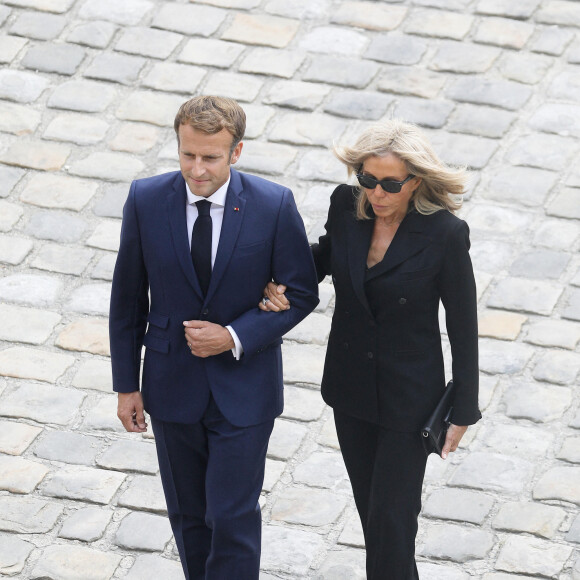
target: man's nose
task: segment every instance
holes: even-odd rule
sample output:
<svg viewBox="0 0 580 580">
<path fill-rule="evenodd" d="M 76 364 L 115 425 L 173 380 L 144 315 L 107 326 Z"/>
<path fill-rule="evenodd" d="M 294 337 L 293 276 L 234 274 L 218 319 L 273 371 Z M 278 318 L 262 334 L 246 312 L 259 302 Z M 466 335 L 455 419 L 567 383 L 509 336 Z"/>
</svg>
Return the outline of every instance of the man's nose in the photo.
<svg viewBox="0 0 580 580">
<path fill-rule="evenodd" d="M 201 176 L 205 171 L 205 164 L 202 159 L 197 159 L 193 161 L 191 170 L 192 174 L 196 175 L 197 176 Z"/>
</svg>

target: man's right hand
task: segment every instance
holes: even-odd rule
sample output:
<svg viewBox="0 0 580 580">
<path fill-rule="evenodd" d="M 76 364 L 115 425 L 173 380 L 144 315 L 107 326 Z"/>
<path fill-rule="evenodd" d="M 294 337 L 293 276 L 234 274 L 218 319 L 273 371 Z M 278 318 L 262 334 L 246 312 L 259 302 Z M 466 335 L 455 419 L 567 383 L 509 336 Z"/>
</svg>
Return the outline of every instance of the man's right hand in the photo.
<svg viewBox="0 0 580 580">
<path fill-rule="evenodd" d="M 290 303 L 284 294 L 286 290 L 286 286 L 281 284 L 276 284 L 273 282 L 269 282 L 263 292 L 265 301 L 264 300 L 259 303 L 259 308 L 264 311 L 272 311 L 277 312 L 289 309 L 290 307 Z"/>
<path fill-rule="evenodd" d="M 136 432 L 141 433 L 147 431 L 147 425 L 145 421 L 142 396 L 140 390 L 127 393 L 118 393 L 118 406 L 117 415 L 127 432 Z"/>
</svg>

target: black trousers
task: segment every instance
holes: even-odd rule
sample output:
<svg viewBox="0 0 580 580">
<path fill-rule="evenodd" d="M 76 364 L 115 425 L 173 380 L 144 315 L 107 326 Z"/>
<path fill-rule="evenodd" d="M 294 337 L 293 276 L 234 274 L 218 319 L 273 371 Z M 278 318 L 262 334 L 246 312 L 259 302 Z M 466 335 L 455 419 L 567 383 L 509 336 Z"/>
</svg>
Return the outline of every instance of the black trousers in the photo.
<svg viewBox="0 0 580 580">
<path fill-rule="evenodd" d="M 338 438 L 342 454 L 351 483 L 356 506 L 361 519 L 367 554 L 367 580 L 415 580 L 419 578 L 415 561 L 415 541 L 418 515 L 421 509 L 421 495 L 427 457 L 422 444 L 420 433 L 395 432 L 334 410 L 334 414 Z"/>
</svg>

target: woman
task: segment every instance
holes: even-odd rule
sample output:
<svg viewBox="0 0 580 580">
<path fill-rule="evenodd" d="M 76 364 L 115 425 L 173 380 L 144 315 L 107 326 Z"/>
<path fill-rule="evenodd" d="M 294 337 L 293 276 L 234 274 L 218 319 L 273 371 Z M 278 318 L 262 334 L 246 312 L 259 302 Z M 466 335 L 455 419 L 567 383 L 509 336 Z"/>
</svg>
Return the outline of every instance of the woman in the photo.
<svg viewBox="0 0 580 580">
<path fill-rule="evenodd" d="M 454 451 L 467 428 L 481 417 L 477 404 L 478 378 L 476 291 L 469 251 L 469 231 L 466 223 L 452 214 L 460 205 L 450 194 L 464 193 L 465 172 L 447 167 L 438 158 L 420 131 L 410 124 L 395 120 L 368 128 L 353 146 L 334 150 L 338 157 L 357 178 L 360 186 L 340 185 L 332 194 L 326 232 L 312 248 L 319 280 L 331 274 L 335 290 L 336 300 L 322 382 L 322 397 L 333 408 L 338 438 L 362 524 L 367 552 L 367 578 L 374 580 L 417 580 L 414 548 L 427 457 L 421 442 L 420 428 L 436 406 L 445 388 L 444 366 L 438 316 L 439 300 L 445 306 L 447 330 L 453 358 L 452 372 L 455 388 L 453 415 L 442 456 Z M 285 290 L 270 283 L 260 308 L 276 310 L 289 307 L 285 297 L 278 292 Z"/>
</svg>

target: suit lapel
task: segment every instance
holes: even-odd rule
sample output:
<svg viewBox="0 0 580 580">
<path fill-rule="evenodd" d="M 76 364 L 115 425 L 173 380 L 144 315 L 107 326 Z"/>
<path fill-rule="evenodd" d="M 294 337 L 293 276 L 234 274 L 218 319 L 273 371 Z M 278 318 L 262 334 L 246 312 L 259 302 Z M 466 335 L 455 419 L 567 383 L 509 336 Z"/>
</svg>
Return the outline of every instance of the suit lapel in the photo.
<svg viewBox="0 0 580 580">
<path fill-rule="evenodd" d="M 184 179 L 179 172 L 173 183 L 173 189 L 167 197 L 167 205 L 170 228 L 174 246 L 179 262 L 184 273 L 189 282 L 199 296 L 203 296 L 199 282 L 193 266 L 189 244 L 186 216 L 186 209 L 187 198 Z"/>
<path fill-rule="evenodd" d="M 224 210 L 222 226 L 219 241 L 216 257 L 214 264 L 210 283 L 207 294 L 206 301 L 210 299 L 215 292 L 226 270 L 229 263 L 237 240 L 239 235 L 244 217 L 246 201 L 242 194 L 243 189 L 240 177 L 236 170 L 232 170 Z"/>
</svg>

